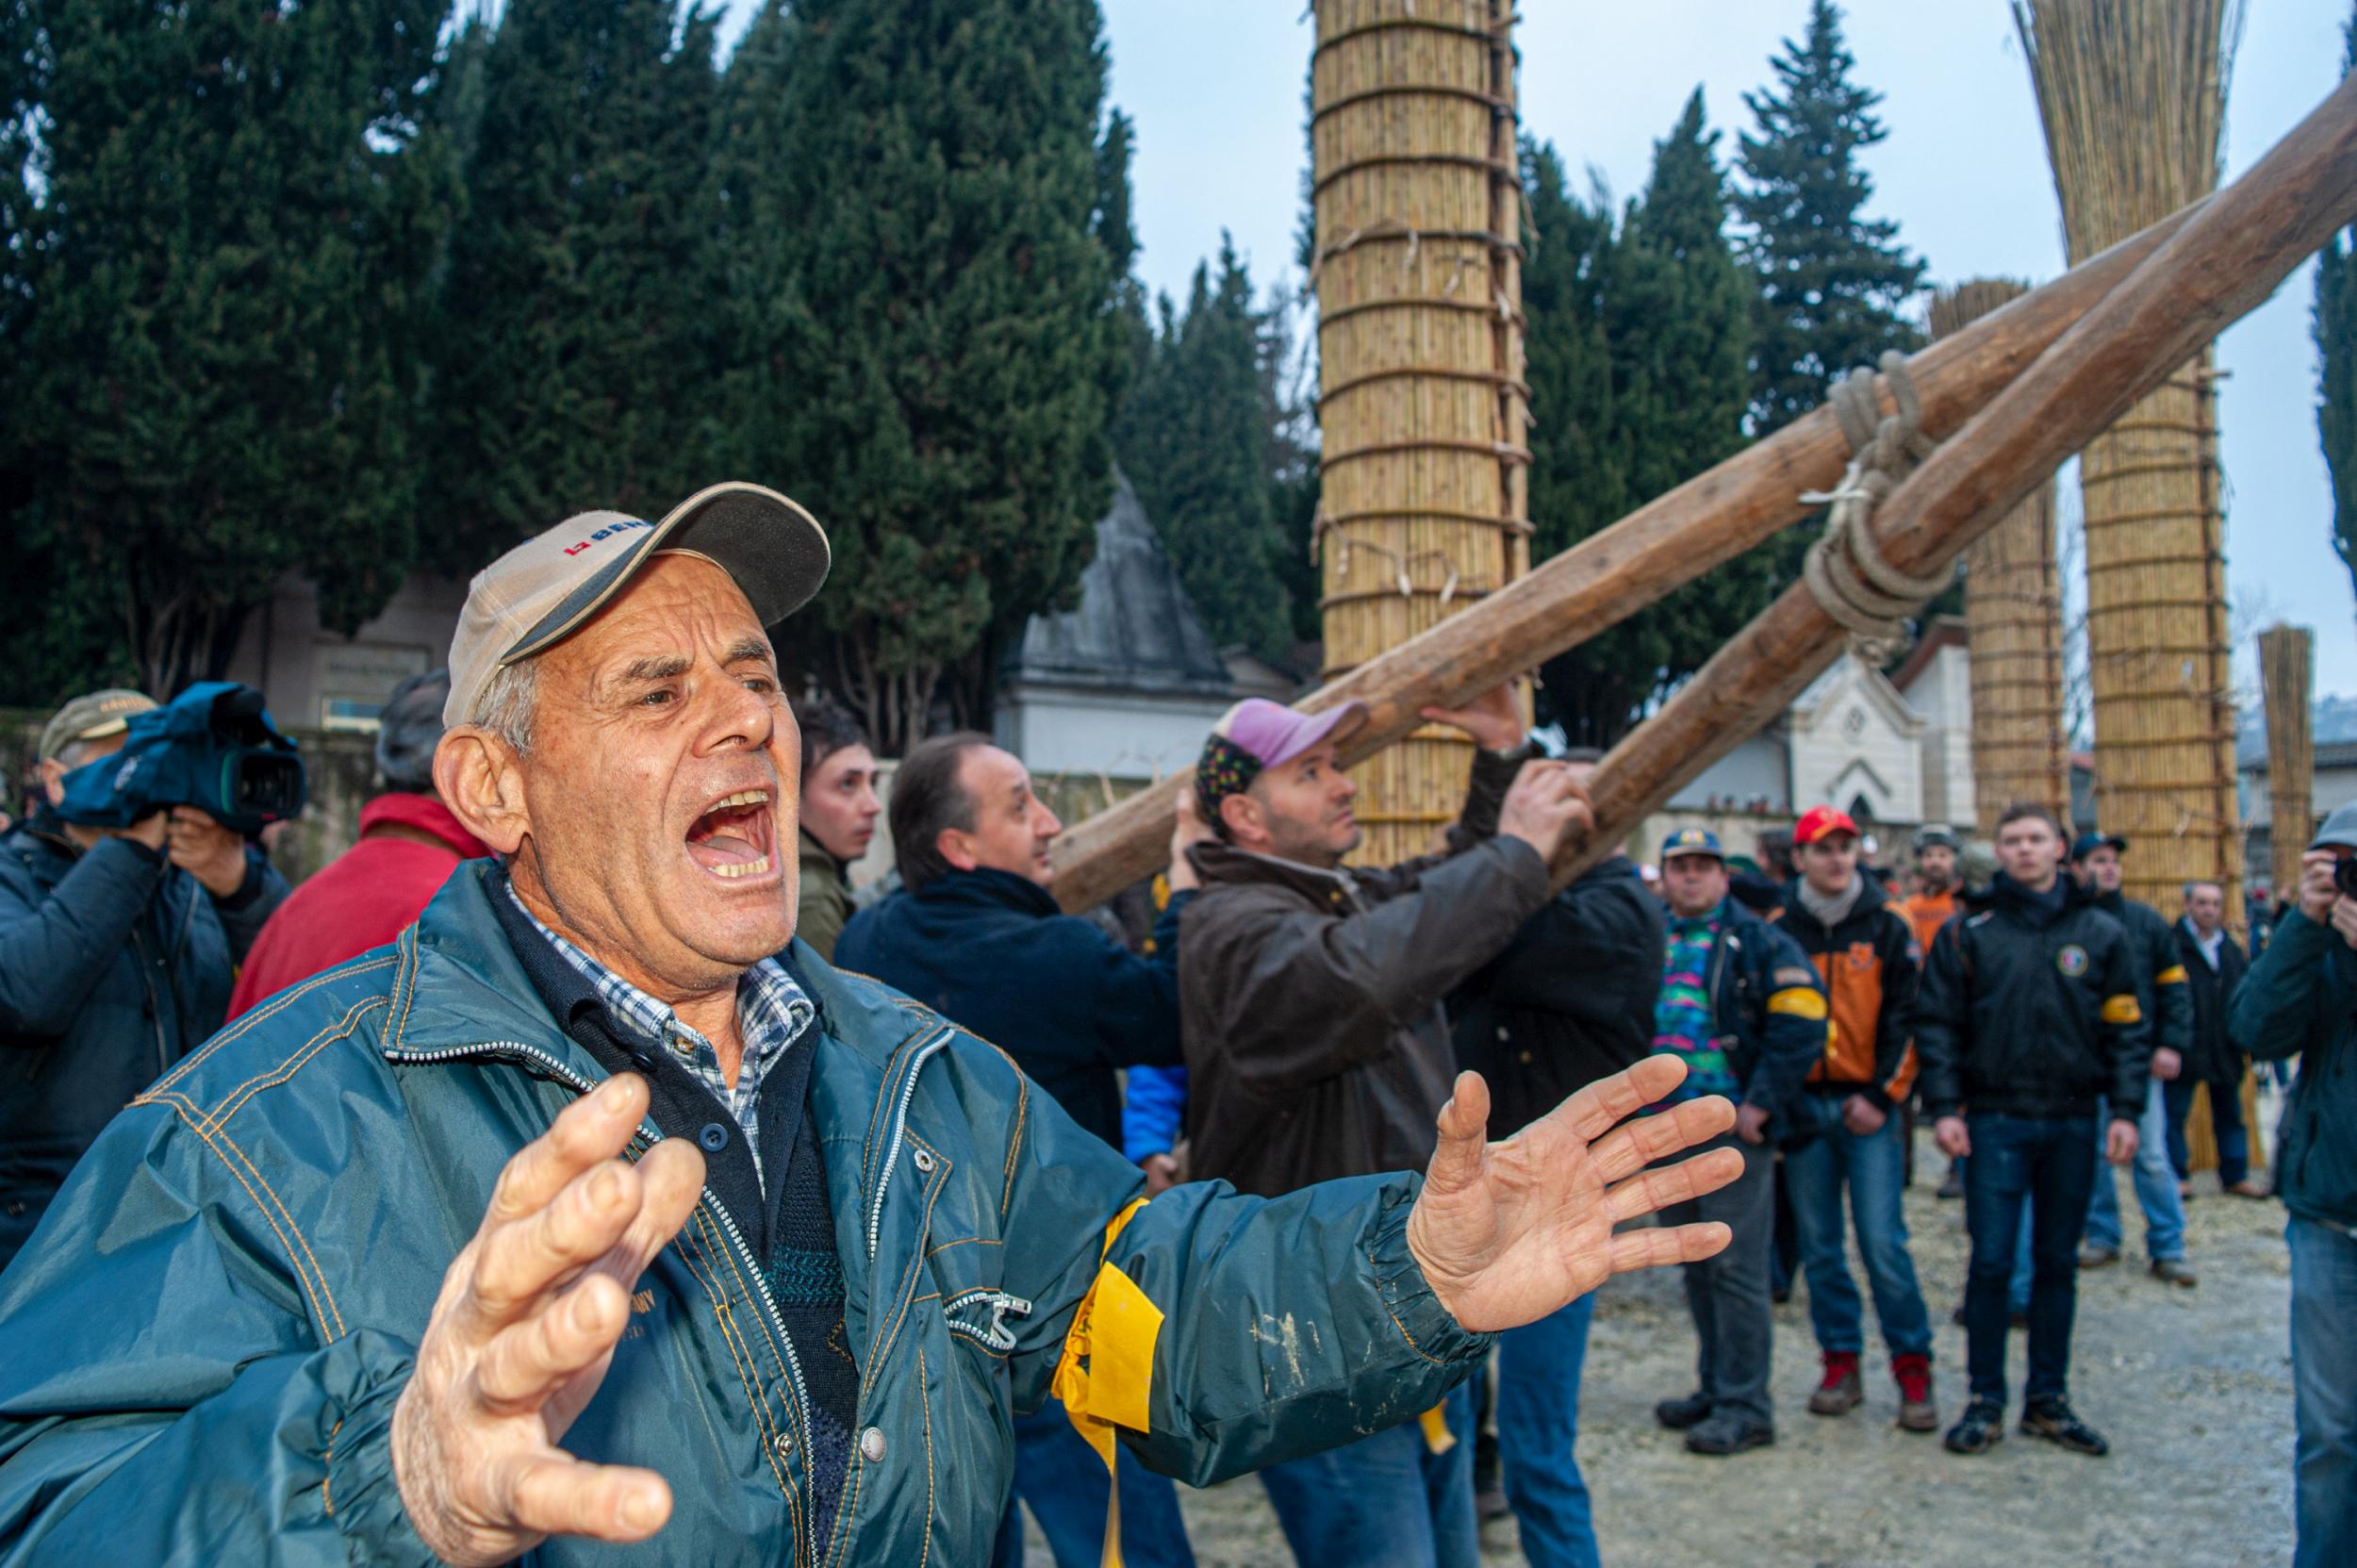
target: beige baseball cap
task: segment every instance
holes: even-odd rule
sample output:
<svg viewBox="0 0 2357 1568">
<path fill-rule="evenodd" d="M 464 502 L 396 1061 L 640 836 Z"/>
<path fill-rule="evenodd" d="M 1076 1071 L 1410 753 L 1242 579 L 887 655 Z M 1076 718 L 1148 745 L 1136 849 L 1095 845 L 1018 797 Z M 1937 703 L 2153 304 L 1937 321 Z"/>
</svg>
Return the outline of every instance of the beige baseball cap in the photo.
<svg viewBox="0 0 2357 1568">
<path fill-rule="evenodd" d="M 498 670 L 543 651 L 580 629 L 659 553 L 686 553 L 708 559 L 730 574 L 765 627 L 775 625 L 807 603 L 826 579 L 832 555 L 825 533 L 807 511 L 784 495 L 749 482 L 725 482 L 700 491 L 652 521 L 612 511 L 583 512 L 510 550 L 472 579 L 448 657 L 451 685 L 444 710 L 446 727 L 468 722 Z"/>
<path fill-rule="evenodd" d="M 144 693 L 127 688 L 108 688 L 78 696 L 60 708 L 45 725 L 39 739 L 38 757 L 43 761 L 59 757 L 68 748 L 79 742 L 107 737 L 124 732 L 131 716 L 155 709 L 158 704 Z"/>
</svg>

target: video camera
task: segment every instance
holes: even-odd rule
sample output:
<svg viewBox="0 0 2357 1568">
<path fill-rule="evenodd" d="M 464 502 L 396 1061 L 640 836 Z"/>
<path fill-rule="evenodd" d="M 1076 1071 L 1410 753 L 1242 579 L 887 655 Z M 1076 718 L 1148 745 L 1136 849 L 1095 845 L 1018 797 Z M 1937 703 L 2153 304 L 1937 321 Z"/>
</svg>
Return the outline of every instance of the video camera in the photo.
<svg viewBox="0 0 2357 1568">
<path fill-rule="evenodd" d="M 67 822 L 94 827 L 126 828 L 159 809 L 184 804 L 199 807 L 234 831 L 253 835 L 270 822 L 298 816 L 306 800 L 306 774 L 293 740 L 274 726 L 259 690 L 230 682 L 194 684 L 172 702 L 129 718 L 124 744 L 117 751 L 65 774 L 58 815 Z"/>
</svg>

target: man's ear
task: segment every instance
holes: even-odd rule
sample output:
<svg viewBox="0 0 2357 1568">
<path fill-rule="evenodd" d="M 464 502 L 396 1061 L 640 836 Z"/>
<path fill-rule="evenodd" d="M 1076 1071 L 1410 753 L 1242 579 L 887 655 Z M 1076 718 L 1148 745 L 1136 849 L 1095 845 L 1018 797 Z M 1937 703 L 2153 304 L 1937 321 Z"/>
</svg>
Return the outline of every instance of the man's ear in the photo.
<svg viewBox="0 0 2357 1568">
<path fill-rule="evenodd" d="M 481 726 L 460 725 L 445 732 L 436 749 L 433 772 L 437 794 L 465 828 L 486 847 L 503 856 L 514 856 L 529 834 L 530 820 L 520 760 L 503 738 Z"/>
<path fill-rule="evenodd" d="M 963 830 L 944 829 L 937 834 L 935 848 L 942 858 L 955 869 L 970 872 L 978 868 L 980 862 L 974 851 L 972 835 Z"/>
<path fill-rule="evenodd" d="M 1221 820 L 1225 825 L 1231 842 L 1243 842 L 1248 837 L 1265 837 L 1263 814 L 1260 803 L 1244 792 L 1227 794 L 1220 800 L 1218 808 Z"/>
<path fill-rule="evenodd" d="M 68 770 L 62 762 L 54 758 L 45 758 L 39 763 L 39 777 L 43 797 L 52 807 L 61 804 L 63 793 L 61 784 L 62 777 Z"/>
</svg>

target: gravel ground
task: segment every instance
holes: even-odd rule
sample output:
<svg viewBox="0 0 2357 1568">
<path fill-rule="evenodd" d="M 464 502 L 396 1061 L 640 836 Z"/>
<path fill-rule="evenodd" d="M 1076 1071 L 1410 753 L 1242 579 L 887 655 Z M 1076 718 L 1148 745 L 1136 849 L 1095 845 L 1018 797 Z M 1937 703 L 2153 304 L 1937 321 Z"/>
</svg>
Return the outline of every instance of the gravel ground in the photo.
<svg viewBox="0 0 2357 1568">
<path fill-rule="evenodd" d="M 1664 1271 L 1607 1284 L 1594 1324 L 1582 1404 L 1580 1462 L 1595 1496 L 1603 1557 L 1614 1565 L 1811 1564 L 1833 1568 L 2073 1564 L 2185 1568 L 2283 1563 L 2290 1557 L 2292 1399 L 2287 1345 L 2288 1278 L 2279 1205 L 2225 1197 L 2204 1175 L 2190 1208 L 2190 1256 L 2201 1280 L 2194 1291 L 2167 1288 L 2144 1275 L 2136 1208 L 2126 1189 L 2130 1253 L 2120 1265 L 2082 1277 L 2071 1386 L 2076 1408 L 2114 1444 L 2110 1458 L 2085 1459 L 2013 1432 L 1991 1455 L 1968 1459 L 1945 1453 L 1937 1436 L 1897 1431 L 1895 1392 L 1871 1354 L 1867 1403 L 1843 1419 L 1814 1418 L 1805 1408 L 1817 1370 L 1802 1287 L 1776 1313 L 1775 1377 L 1779 1444 L 1725 1461 L 1692 1457 L 1650 1416 L 1654 1401 L 1691 1388 L 1693 1344 L 1678 1281 Z M 1915 1258 L 1937 1328 L 1936 1360 L 1943 1420 L 1961 1412 L 1964 1334 L 1947 1319 L 1960 1296 L 1967 1255 L 1960 1203 L 1935 1201 L 1928 1181 L 1942 1164 L 1924 1138 L 1907 1207 Z M 1257 1480 L 1181 1495 L 1200 1568 L 1284 1568 L 1291 1560 Z M 1486 1564 L 1523 1563 L 1509 1519 L 1484 1532 Z M 2008 1363 L 2018 1403 L 2025 1344 L 2017 1333 Z M 1034 1533 L 1030 1561 L 1048 1560 Z"/>
</svg>

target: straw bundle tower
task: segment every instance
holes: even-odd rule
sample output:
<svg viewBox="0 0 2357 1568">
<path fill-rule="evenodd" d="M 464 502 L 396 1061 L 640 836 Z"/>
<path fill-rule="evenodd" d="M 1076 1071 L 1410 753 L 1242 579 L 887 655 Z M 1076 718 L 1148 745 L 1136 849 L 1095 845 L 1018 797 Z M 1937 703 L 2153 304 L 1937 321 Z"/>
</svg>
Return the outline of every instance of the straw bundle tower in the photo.
<svg viewBox="0 0 2357 1568">
<path fill-rule="evenodd" d="M 2125 892 L 2169 910 L 2184 881 L 2201 877 L 2227 884 L 2230 912 L 2239 912 L 2240 857 L 2213 373 L 2207 351 L 2082 452 L 2097 803 L 2103 829 L 2130 838 Z M 2232 52 L 2242 24 L 2240 0 L 2013 0 L 2016 23 L 2028 57 L 2074 263 L 2216 189 Z"/>
<path fill-rule="evenodd" d="M 2045 804 L 2069 820 L 2069 750 L 2063 714 L 2063 648 L 2060 592 L 2055 555 L 2055 493 L 2051 479 L 1966 553 L 1964 576 L 1970 664 L 1974 783 L 1978 832 L 1993 839 L 1997 817 L 2018 800 Z M 2024 285 L 2006 280 L 1974 279 L 1935 294 L 1928 315 L 1934 338 L 1946 338 L 2027 290 Z"/>
<path fill-rule="evenodd" d="M 2259 635 L 2264 703 L 2268 756 L 2272 889 L 2278 900 L 2293 900 L 2299 879 L 2300 858 L 2316 825 L 2312 805 L 2313 743 L 2311 695 L 2314 635 L 2309 629 L 2279 624 Z"/>
<path fill-rule="evenodd" d="M 1321 373 L 1322 503 L 1317 524 L 1327 679 L 1334 679 L 1493 591 L 1528 569 L 1526 404 L 1520 284 L 1520 211 L 1510 0 L 1318 0 L 1312 75 L 1312 147 Z M 1423 850 L 1459 809 L 1473 752 L 1458 732 L 1429 726 L 1358 767 L 1363 860 L 1382 865 Z"/>
</svg>

